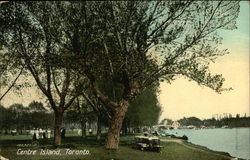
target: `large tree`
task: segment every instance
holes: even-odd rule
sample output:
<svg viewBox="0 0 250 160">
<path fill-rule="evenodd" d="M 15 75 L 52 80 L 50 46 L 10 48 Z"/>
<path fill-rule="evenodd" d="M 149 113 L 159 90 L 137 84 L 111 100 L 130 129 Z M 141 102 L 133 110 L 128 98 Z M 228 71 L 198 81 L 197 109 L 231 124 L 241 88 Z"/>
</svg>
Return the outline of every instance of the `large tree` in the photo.
<svg viewBox="0 0 250 160">
<path fill-rule="evenodd" d="M 93 2 L 84 3 L 79 10 L 74 10 L 75 16 L 73 14 L 71 26 L 73 27 L 68 38 L 72 43 L 71 51 L 77 58 L 78 63 L 90 81 L 91 87 L 96 96 L 107 108 L 111 108 L 114 113 L 110 124 L 107 139 L 106 148 L 113 149 L 117 149 L 119 142 L 119 133 L 128 107 L 133 100 L 147 87 L 162 80 L 169 82 L 175 80 L 179 75 L 195 81 L 200 85 L 206 86 L 214 90 L 219 93 L 224 90 L 222 87 L 224 79 L 221 75 L 214 75 L 209 72 L 209 64 L 215 61 L 216 58 L 228 52 L 218 47 L 221 42 L 221 37 L 218 36 L 217 31 L 221 29 L 236 29 L 235 23 L 239 10 L 239 6 L 238 2 L 232 1 L 223 2 L 223 1 L 210 2 L 206 1 L 202 2 L 198 1 L 186 1 L 126 2 L 109 2 L 98 2 L 98 5 Z M 123 92 L 115 100 L 101 89 L 97 82 L 102 80 L 107 80 L 114 84 L 119 85 Z"/>
<path fill-rule="evenodd" d="M 0 39 L 1 45 L 6 53 L 16 65 L 16 68 L 24 68 L 36 82 L 36 85 L 47 99 L 54 112 L 55 117 L 54 124 L 54 145 L 61 145 L 61 128 L 63 117 L 63 113 L 68 109 L 79 94 L 82 87 L 82 81 L 78 79 L 77 74 L 75 74 L 73 70 L 65 67 L 63 59 L 58 59 L 57 55 L 66 53 L 62 51 L 62 47 L 56 44 L 60 37 L 57 37 L 58 27 L 55 20 L 57 15 L 53 14 L 54 6 L 55 3 L 47 2 L 34 3 L 24 2 L 17 3 L 13 2 L 1 4 L 1 21 L 0 25 L 1 31 Z"/>
<path fill-rule="evenodd" d="M 46 60 L 49 54 L 40 57 L 41 51 L 48 53 L 55 53 L 56 60 L 67 69 L 71 68 L 75 71 L 80 72 L 88 78 L 91 89 L 97 98 L 107 108 L 112 111 L 112 116 L 107 137 L 106 149 L 117 149 L 119 142 L 119 133 L 128 107 L 137 95 L 141 94 L 144 89 L 161 80 L 168 82 L 172 81 L 179 76 L 184 76 L 191 80 L 196 81 L 199 85 L 203 85 L 209 87 L 219 93 L 223 90 L 222 87 L 224 80 L 221 75 L 212 75 L 209 71 L 209 64 L 215 60 L 219 56 L 226 54 L 226 50 L 222 50 L 217 46 L 222 42 L 216 31 L 220 29 L 235 29 L 235 23 L 239 10 L 239 4 L 235 1 L 216 1 L 216 2 L 202 1 L 129 1 L 115 2 L 111 1 L 105 2 L 49 2 L 17 3 L 11 2 L 8 7 L 8 12 L 4 13 L 9 21 L 15 24 L 6 26 L 7 30 L 13 29 L 9 32 L 11 37 L 15 36 L 21 43 L 11 43 L 12 46 L 19 46 L 23 44 L 18 51 L 22 53 L 28 53 L 39 57 L 37 63 L 44 59 Z M 108 94 L 98 84 L 102 81 L 107 82 L 107 86 L 111 84 L 114 92 L 118 87 L 120 92 L 116 92 L 112 95 Z M 23 40 L 32 41 L 32 43 L 23 43 Z M 47 92 L 48 88 L 42 87 L 42 91 Z M 30 40 L 26 35 L 33 35 Z M 40 45 L 44 45 L 43 50 L 40 50 Z M 38 38 L 42 36 L 42 43 Z M 30 63 L 28 58 L 26 62 Z"/>
</svg>

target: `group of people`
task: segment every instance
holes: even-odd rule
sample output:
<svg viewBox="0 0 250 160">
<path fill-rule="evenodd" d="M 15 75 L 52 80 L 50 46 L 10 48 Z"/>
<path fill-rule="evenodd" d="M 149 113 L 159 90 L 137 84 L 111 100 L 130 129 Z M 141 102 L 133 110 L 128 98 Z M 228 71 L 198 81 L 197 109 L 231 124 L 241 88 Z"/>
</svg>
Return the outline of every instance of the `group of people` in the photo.
<svg viewBox="0 0 250 160">
<path fill-rule="evenodd" d="M 79 136 L 82 134 L 82 130 L 81 129 L 77 129 L 77 132 Z M 88 130 L 90 136 L 91 135 L 92 135 L 93 132 L 91 128 Z"/>
<path fill-rule="evenodd" d="M 36 128 L 38 129 L 33 128 L 35 129 L 31 130 L 30 129 L 30 134 L 33 138 L 31 139 L 35 140 L 42 139 L 50 138 L 51 136 L 51 130 L 49 129 L 45 130 L 40 128 L 41 129 Z"/>
</svg>

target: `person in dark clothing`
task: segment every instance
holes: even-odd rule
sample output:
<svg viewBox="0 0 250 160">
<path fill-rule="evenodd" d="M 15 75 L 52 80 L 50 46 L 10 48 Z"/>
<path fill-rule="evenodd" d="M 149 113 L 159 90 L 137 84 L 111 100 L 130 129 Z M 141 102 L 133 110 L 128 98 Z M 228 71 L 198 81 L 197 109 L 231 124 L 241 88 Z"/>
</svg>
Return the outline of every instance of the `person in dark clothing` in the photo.
<svg viewBox="0 0 250 160">
<path fill-rule="evenodd" d="M 43 135 L 43 139 L 46 139 L 46 134 L 44 130 L 42 134 Z"/>
<path fill-rule="evenodd" d="M 65 138 L 66 130 L 63 128 L 61 132 L 61 137 L 64 138 Z"/>
<path fill-rule="evenodd" d="M 33 140 L 37 140 L 36 133 L 34 133 L 33 136 Z"/>
</svg>

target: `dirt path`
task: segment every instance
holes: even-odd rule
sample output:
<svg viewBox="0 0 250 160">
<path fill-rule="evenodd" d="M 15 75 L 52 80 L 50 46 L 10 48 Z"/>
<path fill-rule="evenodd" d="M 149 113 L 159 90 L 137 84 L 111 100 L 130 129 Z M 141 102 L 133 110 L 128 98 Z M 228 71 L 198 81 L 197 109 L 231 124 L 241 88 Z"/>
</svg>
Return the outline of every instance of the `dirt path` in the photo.
<svg viewBox="0 0 250 160">
<path fill-rule="evenodd" d="M 174 142 L 182 145 L 186 147 L 187 148 L 192 149 L 194 150 L 203 152 L 216 155 L 219 156 L 230 159 L 231 160 L 238 160 L 238 158 L 233 158 L 229 156 L 224 155 L 211 151 L 200 148 L 195 147 L 187 144 L 183 143 L 183 141 L 179 139 L 161 139 L 161 141 L 166 142 Z"/>
</svg>

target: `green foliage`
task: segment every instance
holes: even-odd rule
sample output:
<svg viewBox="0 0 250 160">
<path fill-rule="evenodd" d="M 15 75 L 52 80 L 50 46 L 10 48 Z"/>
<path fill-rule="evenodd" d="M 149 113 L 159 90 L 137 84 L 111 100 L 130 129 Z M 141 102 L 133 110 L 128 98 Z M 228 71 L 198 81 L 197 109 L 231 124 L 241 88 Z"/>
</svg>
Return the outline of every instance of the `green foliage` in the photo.
<svg viewBox="0 0 250 160">
<path fill-rule="evenodd" d="M 43 105 L 43 103 L 35 101 L 32 101 L 28 106 L 29 113 L 30 112 L 47 112 L 47 110 Z"/>
<path fill-rule="evenodd" d="M 80 116 L 82 115 L 79 115 L 78 111 L 74 110 L 71 108 L 71 109 L 66 111 L 65 118 L 65 119 L 64 123 L 68 123 L 66 122 L 71 123 L 80 123 Z"/>
<path fill-rule="evenodd" d="M 182 125 L 184 126 L 193 125 L 199 127 L 203 124 L 202 120 L 198 119 L 200 118 L 195 117 L 191 117 L 185 118 L 185 117 L 177 121 Z"/>
<path fill-rule="evenodd" d="M 28 124 L 28 127 L 39 128 L 53 128 L 53 124 L 54 118 L 53 114 L 46 108 L 44 107 L 43 103 L 35 101 L 33 101 L 28 105 L 27 110 L 28 113 L 26 113 L 27 117 L 25 118 L 23 123 Z"/>
<path fill-rule="evenodd" d="M 213 126 L 220 127 L 224 126 L 233 127 L 250 127 L 250 117 L 240 117 L 240 118 L 236 116 L 237 117 L 231 117 L 223 118 L 219 120 L 213 119 L 209 119 L 203 120 L 204 125 L 207 126 Z"/>
<path fill-rule="evenodd" d="M 72 107 L 70 109 L 66 111 L 65 118 L 65 122 L 63 123 L 73 123 L 80 124 L 84 119 L 85 123 L 88 122 L 90 123 L 96 121 L 97 117 L 96 113 L 94 112 L 90 105 L 85 102 L 84 102 L 80 104 L 79 105 L 80 106 L 76 106 L 79 104 L 76 103 L 72 104 Z"/>
<path fill-rule="evenodd" d="M 2 106 L 0 106 L 0 118 L 1 116 L 0 123 L 0 130 L 5 130 L 14 129 L 21 130 L 37 128 L 52 128 L 53 120 L 53 115 L 50 113 L 44 108 L 42 103 L 33 101 L 33 102 L 29 104 L 29 107 L 25 107 L 21 104 L 14 104 L 6 108 Z"/>
<path fill-rule="evenodd" d="M 1 26 L 1 43 L 10 54 L 19 53 L 15 57 L 26 56 L 30 57 L 29 61 L 33 64 L 49 64 L 55 67 L 72 67 L 76 70 L 81 70 L 82 66 L 78 66 L 77 58 L 84 59 L 90 66 L 94 76 L 101 81 L 106 80 L 121 83 L 124 87 L 134 80 L 139 81 L 140 87 L 143 88 L 158 80 L 163 79 L 169 82 L 173 80 L 177 75 L 182 75 L 201 84 L 220 92 L 224 79 L 219 75 L 211 75 L 207 66 L 219 56 L 224 55 L 227 51 L 218 49 L 221 39 L 215 32 L 220 29 L 236 29 L 235 23 L 239 10 L 239 6 L 238 2 L 225 2 L 219 1 L 214 3 L 205 1 L 197 1 L 177 2 L 173 1 L 129 2 L 115 2 L 109 1 L 107 2 L 34 2 L 30 3 L 24 2 L 10 2 L 1 5 L 1 15 L 3 15 Z M 20 44 L 20 37 L 23 44 Z M 45 52 L 49 49 L 50 52 Z"/>
<path fill-rule="evenodd" d="M 199 127 L 202 125 L 209 127 L 213 126 L 216 127 L 228 126 L 229 127 L 250 127 L 250 117 L 240 117 L 242 118 L 237 117 L 238 114 L 237 113 L 236 117 L 228 117 L 217 120 L 214 118 L 202 120 L 198 119 L 200 118 L 195 117 L 191 117 L 185 118 L 185 117 L 177 121 L 182 125 L 184 126 L 193 125 Z"/>
<path fill-rule="evenodd" d="M 7 109 L 1 105 L 0 106 L 0 127 L 1 129 L 5 129 L 9 128 L 10 124 L 10 120 L 9 120 L 11 116 L 10 112 L 7 110 L 9 109 Z"/>
<path fill-rule="evenodd" d="M 157 87 L 152 87 L 152 86 L 148 88 L 132 102 L 128 109 L 124 122 L 124 124 L 127 124 L 127 127 L 148 126 L 151 126 L 158 123 L 159 117 L 161 113 L 161 107 L 157 99 L 158 91 Z"/>
</svg>

